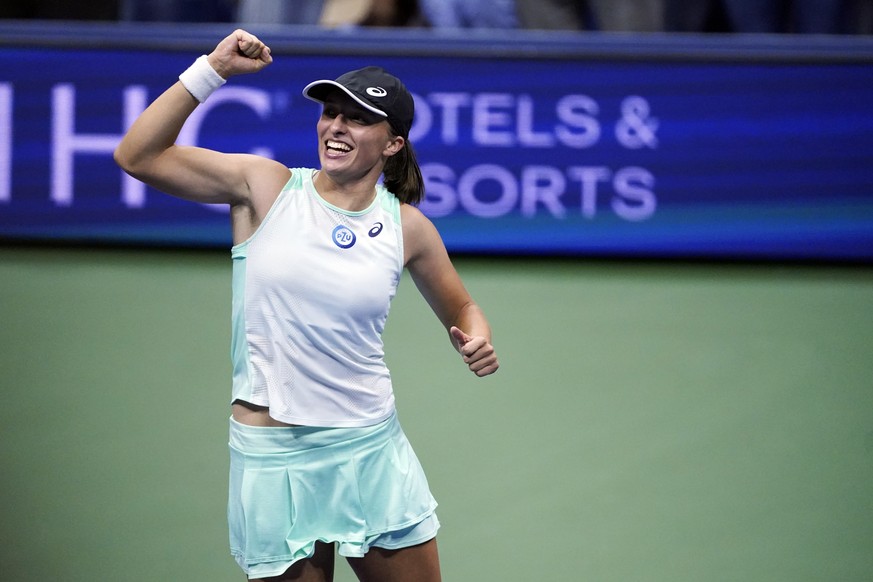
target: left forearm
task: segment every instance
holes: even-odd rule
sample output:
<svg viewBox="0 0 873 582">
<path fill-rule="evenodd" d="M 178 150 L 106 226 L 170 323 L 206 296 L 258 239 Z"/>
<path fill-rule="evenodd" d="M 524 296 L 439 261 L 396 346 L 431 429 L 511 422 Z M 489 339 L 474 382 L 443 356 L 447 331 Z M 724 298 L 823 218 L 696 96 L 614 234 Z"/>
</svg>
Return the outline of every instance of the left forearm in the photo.
<svg viewBox="0 0 873 582">
<path fill-rule="evenodd" d="M 481 308 L 475 302 L 470 301 L 459 310 L 454 321 L 447 325 L 447 330 L 453 325 L 459 328 L 471 336 L 485 338 L 487 342 L 491 343 L 491 328 Z"/>
</svg>

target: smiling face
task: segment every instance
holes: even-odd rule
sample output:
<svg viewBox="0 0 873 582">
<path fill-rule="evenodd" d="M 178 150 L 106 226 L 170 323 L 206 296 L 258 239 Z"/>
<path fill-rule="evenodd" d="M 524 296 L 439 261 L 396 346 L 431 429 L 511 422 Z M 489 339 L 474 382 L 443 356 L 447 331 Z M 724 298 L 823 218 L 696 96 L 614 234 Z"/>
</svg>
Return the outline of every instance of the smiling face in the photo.
<svg viewBox="0 0 873 582">
<path fill-rule="evenodd" d="M 322 113 L 317 125 L 317 133 L 319 140 L 319 157 L 322 168 L 335 182 L 344 183 L 361 179 L 367 176 L 374 176 L 374 181 L 381 174 L 385 159 L 400 150 L 403 144 L 403 138 L 394 136 L 386 118 L 363 108 L 338 88 L 331 92 L 324 101 Z"/>
</svg>

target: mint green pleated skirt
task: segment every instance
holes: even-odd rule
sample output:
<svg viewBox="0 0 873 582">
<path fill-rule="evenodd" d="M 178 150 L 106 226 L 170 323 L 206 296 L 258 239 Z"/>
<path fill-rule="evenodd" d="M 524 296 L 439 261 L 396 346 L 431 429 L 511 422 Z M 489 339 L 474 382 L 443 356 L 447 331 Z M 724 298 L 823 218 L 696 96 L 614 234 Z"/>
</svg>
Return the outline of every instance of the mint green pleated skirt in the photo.
<svg viewBox="0 0 873 582">
<path fill-rule="evenodd" d="M 230 420 L 230 475 L 228 513 L 231 554 L 250 578 L 280 575 L 295 562 L 313 555 L 316 541 L 337 543 L 340 556 L 363 557 L 371 546 L 396 549 L 422 543 L 435 537 L 439 524 L 435 514 L 437 504 L 431 493 L 422 468 L 395 415 L 375 426 L 353 428 L 287 427 L 253 427 Z"/>
</svg>

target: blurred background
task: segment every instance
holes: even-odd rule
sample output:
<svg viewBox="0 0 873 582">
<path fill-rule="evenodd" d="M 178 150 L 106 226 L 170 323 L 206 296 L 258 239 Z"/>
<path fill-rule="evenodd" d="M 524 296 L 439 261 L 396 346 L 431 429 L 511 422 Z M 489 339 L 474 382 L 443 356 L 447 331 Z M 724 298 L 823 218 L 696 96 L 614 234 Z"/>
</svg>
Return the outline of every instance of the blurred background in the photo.
<svg viewBox="0 0 873 582">
<path fill-rule="evenodd" d="M 514 115 L 534 115 L 512 144 L 487 143 L 503 132 L 471 133 L 473 107 L 459 107 L 459 135 L 419 128 L 419 152 L 437 197 L 426 203 L 468 288 L 491 319 L 502 370 L 486 380 L 469 375 L 408 276 L 395 299 L 384 339 L 401 418 L 440 504 L 440 548 L 445 581 L 873 581 L 873 197 L 871 1 L 584 1 L 141 1 L 24 2 L 0 6 L 0 361 L 7 404 L 0 409 L 0 488 L 7 502 L 0 530 L 0 578 L 12 580 L 241 580 L 242 574 L 229 556 L 225 516 L 230 372 L 230 265 L 226 215 L 125 186 L 107 153 L 118 139 L 123 111 L 135 110 L 238 23 L 258 31 L 285 60 L 270 78 L 245 80 L 246 105 L 200 121 L 199 142 L 220 147 L 238 139 L 294 163 L 308 152 L 312 123 L 285 123 L 299 103 L 296 84 L 286 108 L 276 79 L 300 70 L 300 79 L 377 57 L 418 80 L 424 109 L 451 92 L 511 95 Z M 541 145 L 551 108 L 563 98 L 584 93 L 568 120 L 636 106 L 622 121 L 651 121 L 647 143 L 625 141 L 605 125 L 591 146 Z M 525 181 L 535 163 L 582 175 L 579 185 L 544 171 Z M 464 177 L 485 166 L 503 167 L 465 194 Z M 69 132 L 71 167 L 59 174 L 63 131 Z M 642 169 L 623 191 L 614 178 L 628 168 Z M 63 130 L 63 99 L 71 101 L 75 126 Z M 610 194 L 585 206 L 594 183 Z M 337 581 L 355 579 L 340 562 Z M 269 111 L 269 124 L 251 111 Z"/>
<path fill-rule="evenodd" d="M 387 27 L 474 28 L 515 28 L 531 30 L 575 30 L 579 31 L 761 33 L 870 34 L 873 21 L 873 4 L 868 0 L 702 0 L 690 3 L 677 0 L 295 0 L 99 0 L 92 1 L 31 0 L 5 4 L 0 10 L 0 19 L 51 19 L 101 21 L 224 22 L 315 25 L 329 27 L 345 25 Z"/>
</svg>

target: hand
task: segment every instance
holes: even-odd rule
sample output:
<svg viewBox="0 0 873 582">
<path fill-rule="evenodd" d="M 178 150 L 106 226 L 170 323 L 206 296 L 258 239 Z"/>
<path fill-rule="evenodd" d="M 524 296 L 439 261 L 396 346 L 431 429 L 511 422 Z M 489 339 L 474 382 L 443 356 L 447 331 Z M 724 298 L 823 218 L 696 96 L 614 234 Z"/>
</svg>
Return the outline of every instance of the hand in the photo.
<svg viewBox="0 0 873 582">
<path fill-rule="evenodd" d="M 236 75 L 258 72 L 264 68 L 272 62 L 272 56 L 269 48 L 255 36 L 241 29 L 237 29 L 219 43 L 213 51 L 208 56 L 209 63 L 224 80 Z"/>
<path fill-rule="evenodd" d="M 459 351 L 470 370 L 480 377 L 489 375 L 497 371 L 499 364 L 493 346 L 486 338 L 479 336 L 470 336 L 455 326 L 451 326 L 450 332 L 457 345 Z"/>
</svg>

